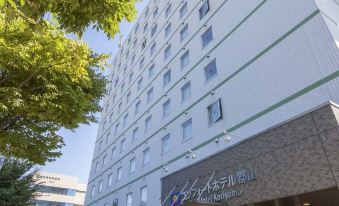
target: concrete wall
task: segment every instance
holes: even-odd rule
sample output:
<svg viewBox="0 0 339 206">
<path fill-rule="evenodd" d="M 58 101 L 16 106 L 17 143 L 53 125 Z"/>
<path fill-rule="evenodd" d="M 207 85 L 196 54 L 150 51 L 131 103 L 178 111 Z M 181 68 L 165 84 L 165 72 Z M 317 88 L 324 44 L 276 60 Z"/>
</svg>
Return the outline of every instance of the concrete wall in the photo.
<svg viewBox="0 0 339 206">
<path fill-rule="evenodd" d="M 175 173 L 163 178 L 162 185 L 162 200 L 164 200 L 173 187 L 177 186 L 174 192 L 179 192 L 186 182 L 189 181 L 187 188 L 191 187 L 195 178 L 201 177 L 195 187 L 199 187 L 203 188 L 213 172 L 216 171 L 212 181 L 219 178 L 227 172 L 231 173 L 243 168 L 252 168 L 256 173 L 257 179 L 247 184 L 237 185 L 233 189 L 242 191 L 241 197 L 235 197 L 226 202 L 231 206 L 261 202 L 267 200 L 271 200 L 339 186 L 339 136 L 338 115 L 339 109 L 338 105 L 328 104 L 327 105 L 317 109 L 300 117 L 277 126 L 261 134 L 256 135 L 225 151 Z M 164 205 L 170 205 L 169 201 Z"/>
</svg>

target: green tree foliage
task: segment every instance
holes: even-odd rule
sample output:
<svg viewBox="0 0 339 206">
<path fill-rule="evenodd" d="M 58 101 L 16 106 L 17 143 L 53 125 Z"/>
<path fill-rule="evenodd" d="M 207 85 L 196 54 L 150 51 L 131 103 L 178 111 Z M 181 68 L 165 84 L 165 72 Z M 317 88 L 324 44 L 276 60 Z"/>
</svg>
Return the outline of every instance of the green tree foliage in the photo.
<svg viewBox="0 0 339 206">
<path fill-rule="evenodd" d="M 99 102 L 105 93 L 106 78 L 100 73 L 105 66 L 106 55 L 95 54 L 86 44 L 78 40 L 67 38 L 61 28 L 67 27 L 69 31 L 82 31 L 82 27 L 87 24 L 84 22 L 73 25 L 73 22 L 80 18 L 85 10 L 91 10 L 84 19 L 91 22 L 101 21 L 101 14 L 90 19 L 90 15 L 96 12 L 100 13 L 93 4 L 97 5 L 103 3 L 102 7 L 111 2 L 121 2 L 119 1 L 110 1 L 104 2 L 96 0 L 73 1 L 69 0 L 58 1 L 54 0 L 38 0 L 34 1 L 7 1 L 1 9 L 0 16 L 0 154 L 8 157 L 15 156 L 39 164 L 43 164 L 47 161 L 52 161 L 61 155 L 59 150 L 64 144 L 63 138 L 56 133 L 62 128 L 73 129 L 82 123 L 96 122 L 95 113 L 101 110 Z M 57 13 L 56 17 L 60 20 L 61 26 L 57 23 L 53 24 L 43 20 L 39 20 L 44 14 L 50 10 Z M 69 9 L 79 16 L 75 18 L 69 15 L 69 21 L 65 16 L 67 12 L 59 5 L 70 4 Z M 74 5 L 69 2 L 82 2 L 95 11 L 90 9 L 85 6 L 83 11 L 76 12 L 80 7 Z M 112 21 L 106 20 L 97 25 L 99 29 Z M 21 2 L 20 10 L 12 11 L 16 6 L 17 2 Z M 28 18 L 40 21 L 32 23 Z M 109 34 L 114 31 L 110 29 Z M 9 7 L 8 2 L 12 2 Z"/>
<path fill-rule="evenodd" d="M 33 164 L 28 162 L 14 159 L 4 159 L 0 164 L 0 206 L 31 206 L 35 205 L 34 200 L 38 194 L 38 186 L 39 184 L 35 175 L 37 171 L 33 168 Z"/>
<path fill-rule="evenodd" d="M 68 32 L 76 33 L 81 36 L 86 28 L 92 25 L 95 29 L 104 31 L 108 37 L 113 37 L 116 33 L 120 31 L 119 24 L 122 20 L 132 21 L 137 14 L 135 4 L 138 0 L 0 0 L 0 7 L 5 7 L 7 3 L 10 7 L 7 11 L 7 16 L 12 17 L 17 14 L 32 22 L 34 21 L 38 22 L 43 21 L 46 14 L 52 14 L 60 25 L 60 27 Z"/>
</svg>

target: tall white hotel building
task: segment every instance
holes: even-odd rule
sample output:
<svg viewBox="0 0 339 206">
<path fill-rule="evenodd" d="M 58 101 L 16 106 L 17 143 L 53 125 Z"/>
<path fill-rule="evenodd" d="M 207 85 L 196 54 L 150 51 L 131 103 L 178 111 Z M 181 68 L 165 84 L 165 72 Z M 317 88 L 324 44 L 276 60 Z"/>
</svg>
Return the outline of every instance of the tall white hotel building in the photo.
<svg viewBox="0 0 339 206">
<path fill-rule="evenodd" d="M 142 205 L 161 206 L 161 178 L 228 148 L 251 136 L 329 101 L 339 103 L 339 0 L 150 0 L 128 37 L 115 57 L 109 79 L 113 82 L 108 86 L 109 93 L 105 99 L 96 142 L 85 202 L 86 206 L 137 206 Z M 225 131 L 229 132 L 231 137 L 227 142 L 222 139 Z M 215 141 L 216 137 L 220 137 L 221 141 Z"/>
</svg>

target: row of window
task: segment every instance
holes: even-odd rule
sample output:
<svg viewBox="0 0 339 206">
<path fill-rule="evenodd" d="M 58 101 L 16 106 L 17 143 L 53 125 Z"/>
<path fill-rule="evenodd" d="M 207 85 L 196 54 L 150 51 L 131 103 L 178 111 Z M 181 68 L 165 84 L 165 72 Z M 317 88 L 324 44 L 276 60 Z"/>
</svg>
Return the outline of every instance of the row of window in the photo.
<svg viewBox="0 0 339 206">
<path fill-rule="evenodd" d="M 217 75 L 216 60 L 212 60 L 204 69 L 205 77 L 205 82 L 210 80 Z M 184 85 L 181 89 L 181 102 L 183 103 L 191 98 L 191 83 L 190 81 Z M 171 113 L 171 99 L 168 99 L 162 106 L 162 117 L 165 118 Z M 152 127 L 152 117 L 150 114 L 145 120 L 145 133 L 149 131 Z M 147 91 L 146 104 L 148 104 L 153 100 L 154 94 L 154 88 L 152 87 Z M 136 102 L 134 109 L 134 116 L 138 115 L 141 111 L 141 105 L 142 99 Z M 164 74 L 164 83 L 168 84 L 171 80 L 170 70 Z M 123 119 L 123 123 L 122 127 L 125 128 L 127 127 L 129 117 L 129 113 L 125 113 Z M 139 129 L 138 127 L 133 130 L 132 140 L 135 141 L 139 135 Z M 114 133 L 115 137 L 118 133 L 120 128 L 120 124 L 119 122 L 115 124 Z M 109 141 L 111 136 L 111 132 L 106 135 L 106 145 Z M 104 140 L 102 139 L 99 143 L 99 152 L 102 148 L 102 145 Z M 118 112 L 120 112 L 122 103 L 120 103 L 118 108 Z M 130 92 L 127 96 L 126 104 L 128 103 L 128 99 L 130 96 Z M 110 116 L 110 122 L 112 121 L 113 113 Z M 103 128 L 105 128 L 106 122 L 103 123 Z"/>
<path fill-rule="evenodd" d="M 202 36 L 202 44 L 204 48 L 213 38 L 212 32 L 212 28 L 209 28 Z M 202 7 L 199 11 L 202 17 L 209 11 L 209 2 L 206 0 Z M 184 67 L 188 65 L 189 63 L 189 51 L 183 55 L 181 59 L 181 66 Z M 188 24 L 183 27 L 180 33 L 180 38 L 182 42 L 189 34 L 188 33 Z M 172 54 L 171 49 L 172 49 L 171 45 L 172 44 L 168 45 L 164 51 L 164 57 L 166 61 L 171 55 Z M 187 12 L 187 3 L 184 3 L 184 4 L 180 10 L 180 14 L 183 15 Z M 167 37 L 171 31 L 171 23 L 169 23 L 167 27 L 165 29 L 165 37 Z M 155 43 L 150 47 L 150 51 L 151 57 L 156 51 L 156 43 Z M 152 65 L 149 69 L 149 77 L 153 75 L 154 71 L 154 65 Z M 143 68 L 145 59 L 143 57 L 140 61 L 139 65 L 140 69 Z M 141 87 L 142 81 L 142 77 L 138 81 L 138 87 L 137 85 L 138 91 Z M 129 82 L 131 83 L 133 80 L 133 72 L 131 72 L 129 76 Z M 125 83 L 123 83 L 120 90 L 122 94 L 123 93 L 125 89 Z M 119 82 L 119 78 L 117 78 L 114 83 L 115 87 L 117 86 Z M 152 30 L 155 34 L 157 28 L 156 24 Z M 132 60 L 132 65 L 134 64 L 135 56 L 136 55 L 133 55 Z M 126 72 L 127 74 L 127 65 L 124 69 L 124 76 Z M 106 106 L 106 111 L 108 110 L 109 106 L 109 101 Z M 202 8 L 207 8 L 206 12 L 202 12 L 206 10 Z M 116 95 L 114 95 L 113 100 L 115 100 Z M 169 8 L 171 7 L 170 3 Z M 145 44 L 146 46 L 146 41 Z"/>
<path fill-rule="evenodd" d="M 209 123 L 212 124 L 216 122 L 221 119 L 222 119 L 222 115 L 221 100 L 219 99 L 208 106 L 207 108 L 209 115 Z M 193 137 L 192 128 L 192 119 L 191 119 L 182 124 L 183 136 L 183 141 L 184 141 Z M 170 134 L 166 134 L 161 140 L 161 148 L 162 154 L 169 152 L 171 147 L 170 144 Z M 142 164 L 144 166 L 150 163 L 151 159 L 150 148 L 148 148 L 143 151 L 143 155 Z M 130 158 L 129 168 L 129 174 L 133 174 L 136 170 L 136 157 Z M 116 182 L 120 181 L 123 177 L 124 172 L 122 166 L 117 168 L 116 177 Z M 141 187 L 141 199 L 142 203 L 147 201 L 147 186 Z M 106 182 L 108 187 L 112 186 L 113 182 L 113 173 L 111 173 L 107 176 L 107 180 Z M 103 180 L 100 180 L 98 184 L 98 188 L 97 192 L 99 193 L 102 191 L 104 182 Z M 127 205 L 130 205 L 132 202 L 132 193 L 128 193 L 127 200 Z M 126 140 L 121 140 L 120 151 L 123 151 L 125 146 Z M 96 185 L 92 185 L 91 196 L 94 196 L 96 191 Z M 116 149 L 115 146 L 112 150 L 112 158 L 116 157 Z M 106 154 L 103 158 L 103 165 L 105 165 L 107 160 Z M 96 171 L 100 170 L 99 169 L 99 162 L 96 163 Z"/>
<path fill-rule="evenodd" d="M 148 199 L 148 187 L 147 185 L 140 188 L 140 204 L 138 205 L 143 205 L 147 203 Z M 126 206 L 132 206 L 133 202 L 133 194 L 134 193 L 130 192 L 126 195 Z M 95 186 L 92 186 L 91 195 L 92 196 L 94 196 L 96 191 L 96 190 Z M 103 185 L 102 180 L 99 184 L 98 192 L 100 193 L 102 189 Z M 117 206 L 118 204 L 118 199 L 115 199 L 113 202 L 113 206 Z M 104 204 L 107 205 L 111 205 L 109 204 Z"/>
</svg>

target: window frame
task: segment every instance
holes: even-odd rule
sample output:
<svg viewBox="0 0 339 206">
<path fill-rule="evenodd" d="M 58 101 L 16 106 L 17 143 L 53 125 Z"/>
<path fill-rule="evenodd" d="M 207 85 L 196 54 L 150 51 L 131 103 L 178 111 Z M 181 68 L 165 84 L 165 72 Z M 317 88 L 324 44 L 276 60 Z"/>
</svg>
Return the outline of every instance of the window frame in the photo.
<svg viewBox="0 0 339 206">
<path fill-rule="evenodd" d="M 222 107 L 221 98 L 217 99 L 219 100 L 213 102 L 207 106 L 208 116 L 208 126 L 211 126 L 215 124 L 216 122 L 220 121 L 223 117 Z M 211 121 L 210 114 L 213 114 L 209 111 L 212 111 L 212 106 L 216 104 L 216 102 L 219 110 L 219 115 L 215 120 Z"/>
</svg>

